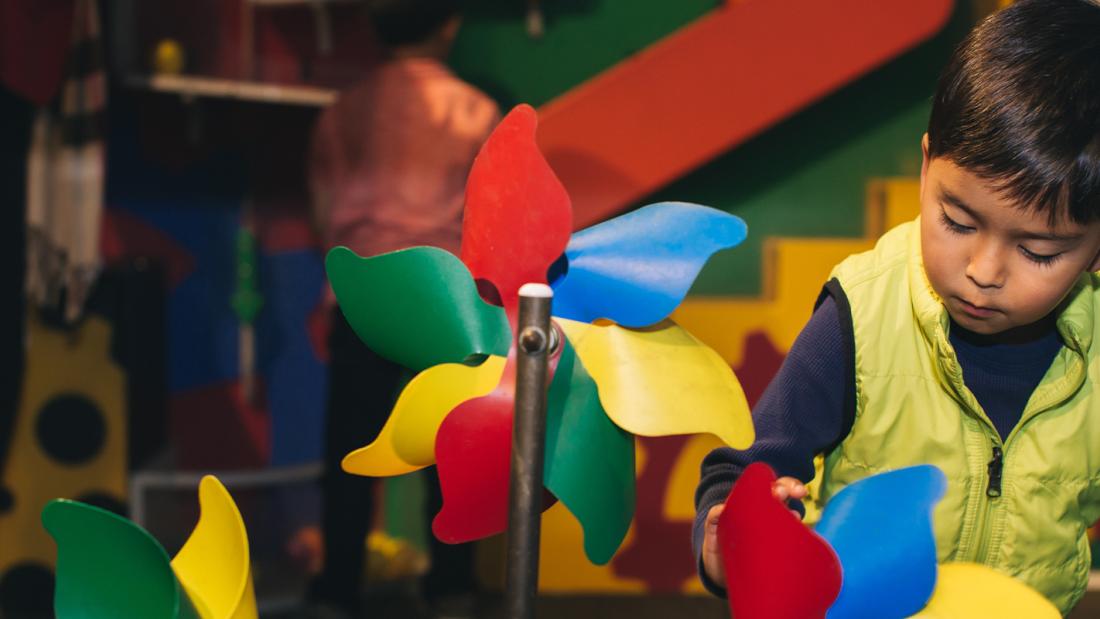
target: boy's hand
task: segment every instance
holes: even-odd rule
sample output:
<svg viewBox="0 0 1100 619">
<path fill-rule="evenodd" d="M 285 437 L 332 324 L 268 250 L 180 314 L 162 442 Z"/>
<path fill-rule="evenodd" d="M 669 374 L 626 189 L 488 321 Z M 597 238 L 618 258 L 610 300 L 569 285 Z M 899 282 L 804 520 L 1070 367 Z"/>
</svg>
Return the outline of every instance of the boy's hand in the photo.
<svg viewBox="0 0 1100 619">
<path fill-rule="evenodd" d="M 719 504 L 709 509 L 705 522 L 705 531 L 702 552 L 702 556 L 705 573 L 712 582 L 722 587 L 726 587 L 726 576 L 717 534 L 718 522 L 724 508 L 724 504 Z M 806 497 L 808 492 L 804 484 L 792 477 L 783 477 L 778 479 L 773 486 L 773 497 L 785 502 L 791 499 L 802 499 Z M 800 517 L 797 511 L 791 510 L 796 516 Z"/>
<path fill-rule="evenodd" d="M 808 491 L 804 484 L 797 479 L 792 477 L 782 477 L 777 480 L 773 486 L 773 496 L 780 500 L 785 502 L 791 499 L 800 500 L 807 496 Z M 800 518 L 802 516 L 795 510 L 790 510 Z"/>
</svg>

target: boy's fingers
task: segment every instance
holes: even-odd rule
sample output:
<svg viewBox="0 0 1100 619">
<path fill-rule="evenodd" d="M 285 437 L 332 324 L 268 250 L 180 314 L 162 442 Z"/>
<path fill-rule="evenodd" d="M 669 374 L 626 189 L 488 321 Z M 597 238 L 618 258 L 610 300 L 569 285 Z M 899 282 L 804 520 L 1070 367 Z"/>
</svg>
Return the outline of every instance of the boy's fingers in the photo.
<svg viewBox="0 0 1100 619">
<path fill-rule="evenodd" d="M 807 490 L 804 484 L 792 477 L 782 477 L 777 480 L 773 487 L 773 496 L 780 500 L 785 501 L 789 499 L 799 499 L 804 498 L 807 494 Z"/>
<path fill-rule="evenodd" d="M 705 522 L 705 546 L 714 538 L 717 536 L 718 523 L 721 515 L 724 509 L 724 505 L 718 505 L 709 509 Z"/>
<path fill-rule="evenodd" d="M 807 496 L 808 491 L 804 484 L 800 482 L 796 482 L 792 488 L 790 493 L 792 498 L 801 499 Z"/>
<path fill-rule="evenodd" d="M 724 504 L 720 504 L 711 508 L 708 512 L 706 519 L 706 523 L 708 527 L 712 526 L 716 527 L 720 517 L 724 510 Z"/>
<path fill-rule="evenodd" d="M 717 541 L 718 525 L 720 517 L 724 510 L 724 504 L 720 504 L 711 508 L 707 513 L 705 524 L 705 531 L 704 548 L 717 548 Z"/>
</svg>

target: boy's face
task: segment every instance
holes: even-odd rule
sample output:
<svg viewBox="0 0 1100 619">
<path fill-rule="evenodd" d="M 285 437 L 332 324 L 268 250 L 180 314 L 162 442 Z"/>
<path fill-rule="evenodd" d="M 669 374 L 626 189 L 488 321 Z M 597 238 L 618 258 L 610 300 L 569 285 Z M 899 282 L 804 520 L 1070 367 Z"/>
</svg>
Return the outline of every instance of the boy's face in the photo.
<svg viewBox="0 0 1100 619">
<path fill-rule="evenodd" d="M 1047 214 L 1019 208 L 1016 203 L 999 194 L 988 182 L 947 160 L 928 159 L 927 134 L 923 140 L 924 160 L 921 176 L 921 250 L 927 278 L 956 323 L 971 331 L 982 334 L 1000 334 L 1015 328 L 1031 325 L 1048 315 L 1063 299 L 1081 272 L 1100 270 L 1100 221 L 1082 226 L 1062 217 L 1052 227 Z"/>
</svg>

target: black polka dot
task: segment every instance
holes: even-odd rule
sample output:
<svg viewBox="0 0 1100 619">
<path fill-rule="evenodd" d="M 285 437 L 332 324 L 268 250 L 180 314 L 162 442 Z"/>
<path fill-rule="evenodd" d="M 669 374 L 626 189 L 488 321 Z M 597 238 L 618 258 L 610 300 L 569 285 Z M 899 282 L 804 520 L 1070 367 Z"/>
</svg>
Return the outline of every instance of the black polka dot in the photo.
<svg viewBox="0 0 1100 619">
<path fill-rule="evenodd" d="M 0 579 L 0 616 L 14 618 L 53 617 L 53 601 L 54 577 L 49 567 L 33 562 L 27 562 L 13 565 Z"/>
<path fill-rule="evenodd" d="M 0 485 L 0 515 L 10 512 L 14 506 L 14 497 L 7 487 Z"/>
<path fill-rule="evenodd" d="M 40 410 L 37 417 L 36 426 L 37 437 L 42 448 L 49 456 L 63 463 L 72 465 L 81 464 L 95 457 L 101 450 L 105 440 L 106 430 L 104 418 L 97 406 L 86 397 L 75 394 L 63 394 L 50 399 Z"/>
<path fill-rule="evenodd" d="M 91 492 L 75 497 L 77 501 L 103 509 L 120 516 L 124 517 L 128 517 L 128 508 L 126 503 L 119 499 L 109 494 L 100 492 Z"/>
</svg>

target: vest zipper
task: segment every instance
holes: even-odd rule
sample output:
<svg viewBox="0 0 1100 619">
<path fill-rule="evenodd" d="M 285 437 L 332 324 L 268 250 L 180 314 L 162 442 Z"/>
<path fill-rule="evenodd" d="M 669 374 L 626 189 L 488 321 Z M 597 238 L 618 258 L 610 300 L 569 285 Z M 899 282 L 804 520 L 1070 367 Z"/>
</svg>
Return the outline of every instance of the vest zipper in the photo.
<svg viewBox="0 0 1100 619">
<path fill-rule="evenodd" d="M 991 438 L 992 446 L 991 459 L 987 464 L 987 482 L 985 492 L 981 495 L 976 530 L 978 537 L 978 544 L 974 558 L 975 562 L 985 564 L 988 558 L 989 529 L 996 500 L 1001 496 L 1003 464 L 1003 446 L 997 438 Z"/>
<path fill-rule="evenodd" d="M 1001 496 L 1001 480 L 1003 468 L 1003 453 L 1001 447 L 994 443 L 992 450 L 992 458 L 987 466 L 988 478 L 988 482 L 986 492 L 987 497 L 992 498 L 997 498 Z"/>
</svg>

